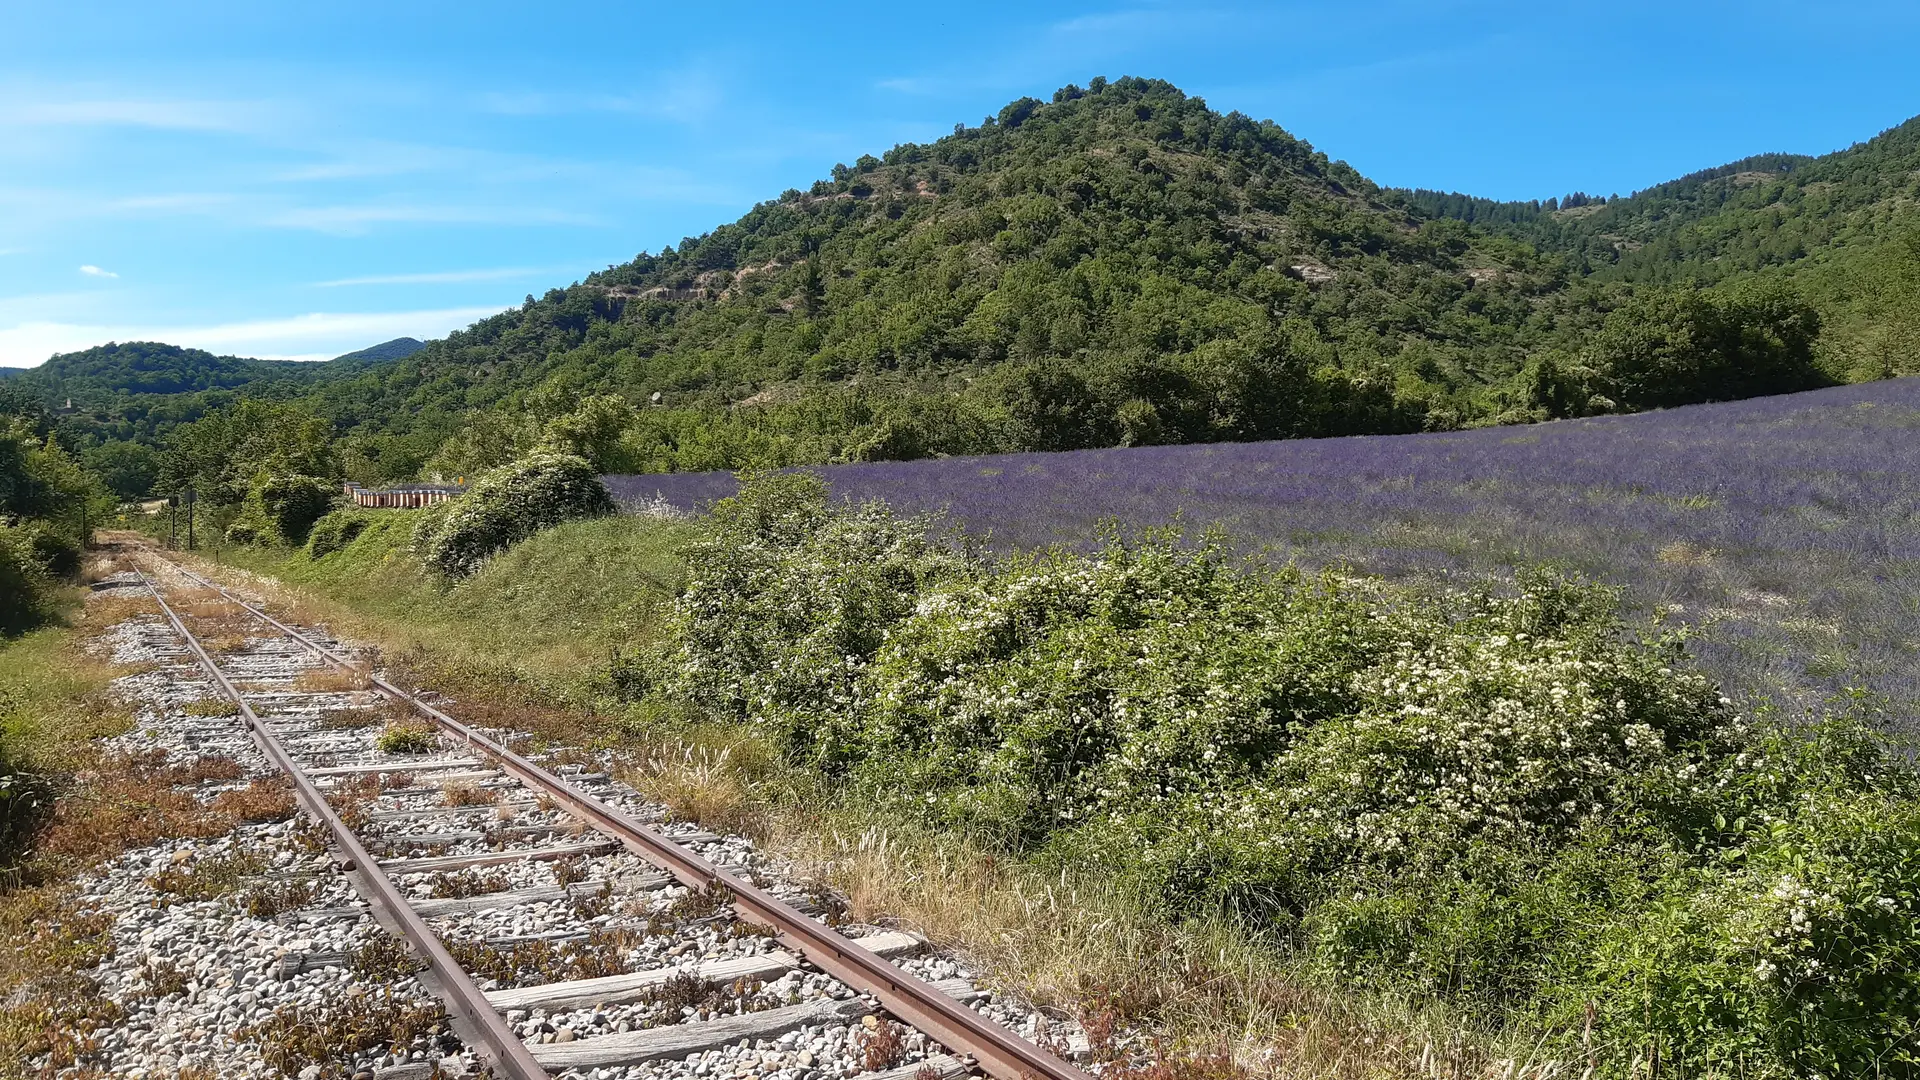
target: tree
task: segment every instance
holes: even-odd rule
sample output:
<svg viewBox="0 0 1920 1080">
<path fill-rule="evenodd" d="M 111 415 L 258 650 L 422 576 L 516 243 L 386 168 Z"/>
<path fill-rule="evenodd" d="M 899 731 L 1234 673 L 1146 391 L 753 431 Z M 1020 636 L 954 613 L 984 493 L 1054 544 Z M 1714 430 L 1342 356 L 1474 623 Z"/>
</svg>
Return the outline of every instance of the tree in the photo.
<svg viewBox="0 0 1920 1080">
<path fill-rule="evenodd" d="M 156 489 L 172 494 L 194 488 L 204 500 L 221 507 L 241 503 L 259 478 L 269 475 L 307 475 L 334 481 L 342 475 L 332 438 L 333 425 L 292 405 L 245 400 L 173 430 L 161 463 Z"/>
<path fill-rule="evenodd" d="M 1046 450 L 1066 450 L 1107 444 L 1105 417 L 1101 402 L 1082 377 L 1063 363 L 1042 360 L 1018 364 L 1002 371 L 995 382 L 998 400 L 1011 422 L 1013 445 L 1021 449 Z"/>
<path fill-rule="evenodd" d="M 1587 353 L 1588 363 L 1602 374 L 1614 392 L 1608 396 L 1628 409 L 1665 407 L 1814 388 L 1829 382 L 1814 361 L 1813 345 L 1819 334 L 1820 317 L 1788 288 L 1776 284 L 1749 283 L 1716 292 L 1693 284 L 1648 290 L 1608 316 Z"/>
<path fill-rule="evenodd" d="M 622 468 L 621 441 L 623 434 L 637 418 L 635 410 L 622 396 L 609 394 L 589 397 L 581 401 L 578 408 L 549 422 L 541 442 L 541 447 L 583 458 L 601 472 L 617 471 Z"/>
<path fill-rule="evenodd" d="M 109 489 L 125 501 L 146 497 L 151 491 L 160 471 L 160 455 L 150 447 L 127 441 L 113 441 L 89 448 L 81 455 L 85 465 L 99 476 Z"/>
</svg>

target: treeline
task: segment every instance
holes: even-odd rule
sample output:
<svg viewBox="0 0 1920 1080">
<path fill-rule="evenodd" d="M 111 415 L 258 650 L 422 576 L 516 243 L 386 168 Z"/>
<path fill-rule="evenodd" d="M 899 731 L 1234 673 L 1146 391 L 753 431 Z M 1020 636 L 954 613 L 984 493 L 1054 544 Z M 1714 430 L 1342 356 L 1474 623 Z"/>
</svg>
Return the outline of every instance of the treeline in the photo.
<svg viewBox="0 0 1920 1080">
<path fill-rule="evenodd" d="M 39 402 L 0 383 L 0 637 L 11 636 L 44 622 L 56 612 L 59 580 L 76 576 L 92 528 L 113 513 L 118 501 L 101 479 L 55 439 L 49 417 Z"/>
<path fill-rule="evenodd" d="M 1009 362 L 974 375 L 887 372 L 842 382 L 787 386 L 744 402 L 655 404 L 615 394 L 565 394 L 552 387 L 514 396 L 511 405 L 474 414 L 442 439 L 408 435 L 404 455 L 370 456 L 367 434 L 340 431 L 304 403 L 241 401 L 174 429 L 150 463 L 153 491 L 177 494 L 193 489 L 209 514 L 237 513 L 268 477 L 307 476 L 331 488 L 344 478 L 373 484 L 420 475 L 450 479 L 472 477 L 543 448 L 579 456 L 604 473 L 700 471 L 1100 447 L 1410 432 L 1454 427 L 1466 422 L 1449 399 L 1418 392 L 1387 367 L 1350 372 L 1308 324 L 1285 324 L 1165 357 L 1051 358 Z M 1595 415 L 1809 389 L 1835 381 L 1820 365 L 1820 317 L 1787 287 L 1754 281 L 1710 290 L 1691 286 L 1624 289 L 1613 311 L 1596 318 L 1581 344 L 1541 348 L 1497 393 L 1503 422 Z"/>
</svg>

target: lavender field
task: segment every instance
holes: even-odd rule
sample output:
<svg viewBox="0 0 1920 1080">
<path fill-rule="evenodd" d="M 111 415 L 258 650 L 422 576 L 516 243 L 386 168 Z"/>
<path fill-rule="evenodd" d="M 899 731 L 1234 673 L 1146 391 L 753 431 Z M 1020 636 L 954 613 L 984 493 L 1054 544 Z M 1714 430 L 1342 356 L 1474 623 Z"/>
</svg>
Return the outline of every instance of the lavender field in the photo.
<svg viewBox="0 0 1920 1080">
<path fill-rule="evenodd" d="M 834 466 L 820 470 L 842 498 L 881 498 L 903 510 L 943 510 L 998 549 L 1086 542 L 1107 518 L 1131 525 L 1220 525 L 1248 548 L 1311 566 L 1342 562 L 1385 576 L 1460 581 L 1543 561 L 1624 587 L 1638 608 L 1695 626 L 1694 652 L 1735 694 L 1797 708 L 1856 685 L 1884 695 L 1908 718 L 1920 696 L 1920 383 L 1912 378 L 1662 412 L 1440 434 L 1125 449 Z M 690 509 L 732 492 L 731 474 L 610 476 L 609 485 L 624 502 L 660 498 Z"/>
</svg>

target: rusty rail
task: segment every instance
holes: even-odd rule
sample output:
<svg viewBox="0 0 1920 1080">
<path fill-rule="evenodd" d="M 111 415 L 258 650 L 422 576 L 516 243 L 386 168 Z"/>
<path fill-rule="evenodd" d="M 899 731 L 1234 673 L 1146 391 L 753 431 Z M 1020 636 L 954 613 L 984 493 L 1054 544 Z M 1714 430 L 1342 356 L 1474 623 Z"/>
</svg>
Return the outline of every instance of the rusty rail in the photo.
<svg viewBox="0 0 1920 1080">
<path fill-rule="evenodd" d="M 440 728 L 496 759 L 504 770 L 544 792 L 584 820 L 621 841 L 624 846 L 693 887 L 724 886 L 745 915 L 776 928 L 780 941 L 835 977 L 878 1000 L 891 1013 L 956 1052 L 970 1055 L 995 1080 L 1093 1080 L 1090 1074 L 958 1003 L 931 985 L 887 962 L 769 893 L 725 871 L 560 779 L 471 727 L 370 672 L 364 672 L 370 685 L 394 700 L 406 704 Z M 181 572 L 224 596 L 335 667 L 359 672 L 350 661 L 202 576 L 182 568 Z"/>
<path fill-rule="evenodd" d="M 409 906 L 378 863 L 301 770 L 192 633 L 186 627 L 143 571 L 139 574 L 174 629 L 222 691 L 235 704 L 250 735 L 269 760 L 290 777 L 297 797 L 308 813 L 328 828 L 349 870 L 358 869 L 367 886 L 367 902 L 400 929 L 412 948 L 426 960 L 439 985 L 441 999 L 455 1016 L 480 1038 L 473 1048 L 497 1070 L 513 1080 L 547 1080 L 548 1075 L 440 941 L 423 919 Z M 231 601 L 254 609 L 221 590 Z"/>
</svg>

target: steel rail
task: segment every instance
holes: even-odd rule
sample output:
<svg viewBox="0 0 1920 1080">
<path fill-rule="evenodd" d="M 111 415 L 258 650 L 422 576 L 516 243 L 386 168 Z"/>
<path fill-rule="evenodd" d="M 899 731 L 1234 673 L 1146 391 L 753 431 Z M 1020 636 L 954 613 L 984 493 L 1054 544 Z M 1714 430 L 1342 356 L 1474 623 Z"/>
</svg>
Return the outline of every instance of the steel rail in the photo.
<svg viewBox="0 0 1920 1080">
<path fill-rule="evenodd" d="M 186 627 L 151 579 L 136 569 L 169 622 L 225 695 L 234 702 L 250 735 L 270 761 L 289 776 L 301 805 L 330 831 L 347 864 L 343 869 L 358 869 L 368 888 L 367 901 L 400 929 L 412 947 L 426 960 L 438 983 L 444 1003 L 480 1037 L 481 1045 L 472 1047 L 495 1068 L 514 1080 L 548 1080 L 549 1075 L 535 1060 L 523 1041 L 513 1033 L 426 923 L 407 903 L 378 863 L 302 771 L 193 634 Z"/>
<path fill-rule="evenodd" d="M 554 775 L 414 695 L 369 672 L 209 580 L 182 567 L 181 572 L 226 597 L 334 666 L 364 674 L 369 684 L 392 699 L 407 704 L 443 730 L 496 759 L 504 770 L 542 791 L 587 822 L 620 840 L 626 848 L 662 867 L 690 887 L 726 887 L 743 913 L 778 930 L 778 939 L 842 982 L 876 998 L 889 1012 L 958 1053 L 972 1055 L 982 1070 L 999 1080 L 1093 1080 L 1092 1075 L 980 1015 L 930 985 L 817 922 L 770 893 L 727 872 Z"/>
</svg>

